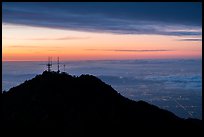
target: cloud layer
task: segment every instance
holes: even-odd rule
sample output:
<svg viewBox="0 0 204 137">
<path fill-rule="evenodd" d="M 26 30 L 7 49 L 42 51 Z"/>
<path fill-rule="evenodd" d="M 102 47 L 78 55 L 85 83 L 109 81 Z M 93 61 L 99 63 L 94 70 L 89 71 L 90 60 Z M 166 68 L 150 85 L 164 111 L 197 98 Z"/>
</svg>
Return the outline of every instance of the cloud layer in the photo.
<svg viewBox="0 0 204 137">
<path fill-rule="evenodd" d="M 196 38 L 189 38 L 185 39 L 179 39 L 179 41 L 202 41 L 202 39 Z"/>
<path fill-rule="evenodd" d="M 4 1 L 2 8 L 2 22 L 5 23 L 44 27 L 60 29 L 64 29 L 84 31 L 99 32 L 104 32 L 122 34 L 156 34 L 160 35 L 181 36 L 201 36 L 202 32 L 202 12 L 201 3 L 157 3 L 159 2 L 151 3 L 127 3 L 90 3 L 92 2 L 84 3 L 54 3 L 50 2 L 44 3 L 30 3 L 32 2 L 27 3 L 23 2 L 19 3 L 5 3 Z"/>
<path fill-rule="evenodd" d="M 97 51 L 95 50 L 100 51 L 109 51 L 122 52 L 161 52 L 170 51 L 174 51 L 172 50 L 166 50 L 162 49 L 150 50 L 137 50 L 127 49 L 123 50 L 113 49 L 86 49 L 84 50 Z"/>
</svg>

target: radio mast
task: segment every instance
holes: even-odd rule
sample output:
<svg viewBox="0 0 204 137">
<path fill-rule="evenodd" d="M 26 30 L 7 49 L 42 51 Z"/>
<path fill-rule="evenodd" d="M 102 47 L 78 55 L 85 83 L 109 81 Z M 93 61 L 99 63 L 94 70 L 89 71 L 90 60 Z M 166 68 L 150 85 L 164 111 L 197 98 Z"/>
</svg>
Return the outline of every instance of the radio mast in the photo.
<svg viewBox="0 0 204 137">
<path fill-rule="evenodd" d="M 57 73 L 59 73 L 60 72 L 59 67 L 59 56 L 58 58 L 58 64 L 57 62 L 58 66 L 58 70 Z"/>
<path fill-rule="evenodd" d="M 48 68 L 48 72 L 51 72 L 52 62 L 52 58 L 50 57 L 48 57 L 48 62 L 47 66 Z"/>
<path fill-rule="evenodd" d="M 64 67 L 64 73 L 65 71 L 65 64 L 63 65 Z"/>
</svg>

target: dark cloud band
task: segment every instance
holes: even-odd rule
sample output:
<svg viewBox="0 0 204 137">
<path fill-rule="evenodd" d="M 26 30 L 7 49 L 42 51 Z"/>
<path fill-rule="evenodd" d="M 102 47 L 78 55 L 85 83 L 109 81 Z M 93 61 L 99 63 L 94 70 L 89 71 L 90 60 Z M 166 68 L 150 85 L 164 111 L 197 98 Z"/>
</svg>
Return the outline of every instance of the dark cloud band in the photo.
<svg viewBox="0 0 204 137">
<path fill-rule="evenodd" d="M 179 39 L 179 41 L 202 41 L 202 39 L 194 38 L 190 38 L 186 39 Z"/>
<path fill-rule="evenodd" d="M 156 34 L 160 35 L 181 36 L 200 36 L 202 33 L 201 25 L 202 27 L 201 3 L 50 3 L 52 2 L 44 3 L 6 3 L 4 2 L 2 7 L 3 9 L 2 19 L 3 23 L 8 23 L 24 25 L 33 26 L 53 28 L 60 29 L 65 29 L 82 31 L 101 32 L 105 32 L 121 34 Z M 190 29 L 194 29 L 195 31 L 190 31 Z M 180 28 L 183 31 L 179 31 Z"/>
<path fill-rule="evenodd" d="M 86 49 L 84 50 L 95 51 L 109 51 L 122 52 L 161 52 L 170 51 L 174 51 L 172 50 L 166 50 L 162 49 L 152 50 L 127 50 L 129 49 L 125 50 L 111 49 Z"/>
</svg>

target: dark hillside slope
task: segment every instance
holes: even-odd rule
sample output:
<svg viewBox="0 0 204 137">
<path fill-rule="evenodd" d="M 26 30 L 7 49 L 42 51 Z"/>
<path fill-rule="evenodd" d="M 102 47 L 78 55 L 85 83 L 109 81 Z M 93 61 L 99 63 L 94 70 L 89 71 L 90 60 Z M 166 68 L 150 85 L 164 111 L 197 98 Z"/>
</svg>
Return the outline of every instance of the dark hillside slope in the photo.
<svg viewBox="0 0 204 137">
<path fill-rule="evenodd" d="M 35 129 L 36 132 L 41 129 L 54 129 L 64 134 L 81 133 L 81 134 L 94 131 L 108 132 L 112 132 L 112 133 L 121 131 L 126 132 L 135 132 L 135 130 L 144 129 L 195 129 L 200 130 L 202 121 L 194 119 L 185 120 L 176 116 L 172 113 L 142 101 L 138 101 L 138 102 L 130 100 L 122 96 L 109 85 L 106 84 L 96 77 L 89 75 L 82 75 L 79 77 L 72 76 L 64 73 L 48 72 L 45 71 L 42 75 L 38 75 L 34 78 L 16 87 L 10 89 L 8 92 L 4 92 L 2 96 L 3 116 L 3 128 L 24 128 Z M 50 130 L 49 132 L 55 131 L 54 130 Z"/>
</svg>

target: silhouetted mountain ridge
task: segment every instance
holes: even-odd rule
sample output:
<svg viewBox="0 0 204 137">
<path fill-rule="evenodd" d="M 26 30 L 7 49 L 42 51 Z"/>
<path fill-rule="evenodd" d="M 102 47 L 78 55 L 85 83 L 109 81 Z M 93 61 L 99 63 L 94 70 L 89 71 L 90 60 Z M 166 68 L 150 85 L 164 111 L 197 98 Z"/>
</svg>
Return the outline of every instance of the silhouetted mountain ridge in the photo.
<svg viewBox="0 0 204 137">
<path fill-rule="evenodd" d="M 58 129 L 66 134 L 79 133 L 85 133 L 91 131 L 115 132 L 122 131 L 126 132 L 134 131 L 136 129 L 152 128 L 177 129 L 185 129 L 190 128 L 197 129 L 201 128 L 201 120 L 191 119 L 187 120 L 179 118 L 169 111 L 161 109 L 155 106 L 142 101 L 132 101 L 122 96 L 109 85 L 108 85 L 96 77 L 91 75 L 82 75 L 78 77 L 69 75 L 65 73 L 47 72 L 46 70 L 42 75 L 38 75 L 34 78 L 23 83 L 3 93 L 3 124 L 5 128 L 14 128 L 21 127 L 25 128 L 41 129 L 50 128 Z"/>
</svg>

